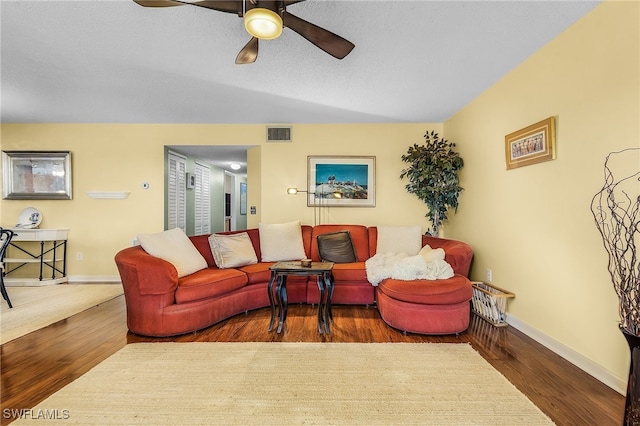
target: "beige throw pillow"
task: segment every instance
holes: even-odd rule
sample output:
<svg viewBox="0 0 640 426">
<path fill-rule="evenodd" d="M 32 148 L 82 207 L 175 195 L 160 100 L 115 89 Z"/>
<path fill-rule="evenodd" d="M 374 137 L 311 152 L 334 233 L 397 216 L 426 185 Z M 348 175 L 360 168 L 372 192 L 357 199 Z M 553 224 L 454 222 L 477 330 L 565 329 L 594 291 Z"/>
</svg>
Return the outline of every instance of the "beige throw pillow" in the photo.
<svg viewBox="0 0 640 426">
<path fill-rule="evenodd" d="M 378 233 L 376 253 L 396 253 L 394 254 L 404 253 L 408 255 L 417 255 L 422 247 L 422 235 L 420 226 L 377 226 Z"/>
<path fill-rule="evenodd" d="M 262 261 L 269 262 L 298 260 L 306 258 L 302 236 L 301 221 L 295 221 L 286 223 L 274 224 L 269 224 L 259 223 L 260 246 Z"/>
<path fill-rule="evenodd" d="M 208 266 L 205 259 L 196 248 L 186 234 L 179 228 L 175 228 L 170 230 L 154 234 L 140 234 L 136 237 L 145 251 L 152 256 L 160 258 L 172 264 L 176 269 L 179 277 L 185 276 L 206 268 Z"/>
<path fill-rule="evenodd" d="M 257 257 L 249 236 L 245 231 L 241 233 L 228 235 L 211 234 L 208 239 L 216 265 L 222 269 L 239 267 L 257 263 Z"/>
</svg>

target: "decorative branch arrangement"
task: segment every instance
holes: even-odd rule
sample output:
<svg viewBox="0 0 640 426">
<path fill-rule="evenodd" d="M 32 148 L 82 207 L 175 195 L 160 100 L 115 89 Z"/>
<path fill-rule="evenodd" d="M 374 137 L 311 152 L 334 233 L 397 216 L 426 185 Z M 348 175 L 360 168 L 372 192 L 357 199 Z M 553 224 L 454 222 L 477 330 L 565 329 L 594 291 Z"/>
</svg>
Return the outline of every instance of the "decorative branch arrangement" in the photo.
<svg viewBox="0 0 640 426">
<path fill-rule="evenodd" d="M 637 246 L 640 239 L 640 171 L 637 166 L 640 162 L 634 162 L 634 170 L 623 172 L 621 177 L 618 169 L 615 173 L 612 163 L 617 159 L 624 156 L 640 154 L 640 148 L 631 148 L 620 151 L 610 153 L 606 158 L 604 165 L 605 185 L 592 199 L 591 208 L 598 229 L 603 239 L 605 248 L 609 256 L 608 268 L 619 300 L 619 308 L 621 320 L 620 327 L 627 332 L 636 336 L 640 336 L 640 258 L 638 258 Z"/>
</svg>

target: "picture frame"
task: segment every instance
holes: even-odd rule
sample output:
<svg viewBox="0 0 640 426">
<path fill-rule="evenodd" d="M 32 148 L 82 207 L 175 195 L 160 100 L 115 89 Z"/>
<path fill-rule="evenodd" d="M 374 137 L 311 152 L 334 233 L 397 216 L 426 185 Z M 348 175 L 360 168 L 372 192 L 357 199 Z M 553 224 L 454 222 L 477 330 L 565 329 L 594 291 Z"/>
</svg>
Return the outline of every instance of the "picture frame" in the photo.
<svg viewBox="0 0 640 426">
<path fill-rule="evenodd" d="M 240 214 L 242 215 L 246 215 L 247 213 L 247 184 L 241 181 L 240 186 Z"/>
<path fill-rule="evenodd" d="M 324 206 L 347 207 L 375 207 L 375 156 L 308 156 L 307 199 L 307 206 L 312 207 Z"/>
<path fill-rule="evenodd" d="M 45 200 L 72 200 L 72 167 L 70 151 L 2 151 L 3 183 L 3 199 L 28 200 L 34 199 Z"/>
<path fill-rule="evenodd" d="M 552 160 L 556 158 L 555 123 L 555 117 L 550 117 L 546 119 L 505 136 L 505 146 L 506 168 L 511 169 L 535 164 Z"/>
</svg>

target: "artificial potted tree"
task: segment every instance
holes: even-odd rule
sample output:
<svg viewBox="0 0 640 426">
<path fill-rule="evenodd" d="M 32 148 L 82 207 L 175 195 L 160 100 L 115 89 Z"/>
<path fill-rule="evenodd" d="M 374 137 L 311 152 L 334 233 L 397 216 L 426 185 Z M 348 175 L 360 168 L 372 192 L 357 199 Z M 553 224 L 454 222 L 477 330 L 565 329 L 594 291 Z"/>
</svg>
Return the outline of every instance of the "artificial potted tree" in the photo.
<svg viewBox="0 0 640 426">
<path fill-rule="evenodd" d="M 624 418 L 624 425 L 640 425 L 640 259 L 637 247 L 640 240 L 640 161 L 640 148 L 632 148 L 610 153 L 606 158 L 604 165 L 605 183 L 603 187 L 592 199 L 591 209 L 608 255 L 608 268 L 619 300 L 620 328 L 629 346 L 631 354 Z"/>
<path fill-rule="evenodd" d="M 409 165 L 400 174 L 401 179 L 407 178 L 408 182 L 405 187 L 408 192 L 417 196 L 429 208 L 425 215 L 431 222 L 431 228 L 426 232 L 432 236 L 439 236 L 440 227 L 447 218 L 448 209 L 452 208 L 457 211 L 459 194 L 463 189 L 459 184 L 458 172 L 465 165 L 459 154 L 454 151 L 455 144 L 439 137 L 437 133 L 431 131 L 424 135 L 425 143 L 420 145 L 416 144 L 409 147 L 407 153 L 400 158 Z"/>
</svg>

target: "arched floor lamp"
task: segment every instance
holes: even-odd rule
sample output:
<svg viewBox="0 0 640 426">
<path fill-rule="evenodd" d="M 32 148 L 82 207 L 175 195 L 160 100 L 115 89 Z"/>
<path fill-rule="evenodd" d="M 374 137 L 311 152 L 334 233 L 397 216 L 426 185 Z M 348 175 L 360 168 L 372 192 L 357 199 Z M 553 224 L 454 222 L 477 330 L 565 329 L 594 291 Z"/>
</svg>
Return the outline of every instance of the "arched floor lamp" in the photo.
<svg viewBox="0 0 640 426">
<path fill-rule="evenodd" d="M 324 197 L 320 196 L 319 198 L 317 192 L 313 192 L 306 190 L 300 190 L 294 187 L 287 188 L 287 195 L 296 195 L 300 193 L 314 194 L 314 204 L 313 202 L 314 210 L 314 225 L 322 224 L 322 213 L 323 201 Z M 337 191 L 332 193 L 334 198 L 338 199 L 342 199 L 342 193 Z M 319 203 L 315 201 L 319 199 Z M 328 207 L 328 205 L 324 207 Z"/>
</svg>

